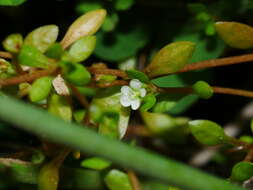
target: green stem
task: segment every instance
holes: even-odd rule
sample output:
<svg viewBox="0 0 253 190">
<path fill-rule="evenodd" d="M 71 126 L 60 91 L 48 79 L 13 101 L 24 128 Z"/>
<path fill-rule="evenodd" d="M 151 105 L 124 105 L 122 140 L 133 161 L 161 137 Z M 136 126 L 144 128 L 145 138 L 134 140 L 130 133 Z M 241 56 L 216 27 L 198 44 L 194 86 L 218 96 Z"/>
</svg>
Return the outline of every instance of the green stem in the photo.
<svg viewBox="0 0 253 190">
<path fill-rule="evenodd" d="M 136 170 L 144 175 L 158 179 L 169 184 L 175 185 L 186 189 L 199 190 L 212 190 L 216 189 L 229 190 L 243 190 L 240 187 L 230 184 L 226 181 L 210 175 L 172 160 L 168 159 L 146 150 L 137 147 L 133 147 L 118 141 L 102 136 L 87 128 L 80 127 L 80 125 L 65 122 L 62 120 L 49 114 L 45 111 L 9 97 L 1 96 L 0 99 L 0 118 L 5 121 L 15 125 L 27 131 L 56 143 L 64 144 L 70 147 L 92 155 L 100 156 L 113 161 L 121 166 Z"/>
</svg>

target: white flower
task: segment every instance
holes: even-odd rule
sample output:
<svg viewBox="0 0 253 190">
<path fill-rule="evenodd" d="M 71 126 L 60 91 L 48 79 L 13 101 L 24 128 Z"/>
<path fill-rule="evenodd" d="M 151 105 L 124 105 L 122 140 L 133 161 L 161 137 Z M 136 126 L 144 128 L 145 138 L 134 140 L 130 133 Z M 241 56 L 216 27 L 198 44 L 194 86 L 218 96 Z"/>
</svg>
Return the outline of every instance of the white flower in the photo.
<svg viewBox="0 0 253 190">
<path fill-rule="evenodd" d="M 132 106 L 130 107 L 134 110 L 136 110 L 140 107 L 141 101 L 142 98 L 145 97 L 146 93 L 146 89 L 142 86 L 145 86 L 137 79 L 132 79 L 130 82 L 130 86 L 123 86 L 121 89 L 121 93 L 120 104 L 121 102 L 122 106 L 127 107 Z"/>
</svg>

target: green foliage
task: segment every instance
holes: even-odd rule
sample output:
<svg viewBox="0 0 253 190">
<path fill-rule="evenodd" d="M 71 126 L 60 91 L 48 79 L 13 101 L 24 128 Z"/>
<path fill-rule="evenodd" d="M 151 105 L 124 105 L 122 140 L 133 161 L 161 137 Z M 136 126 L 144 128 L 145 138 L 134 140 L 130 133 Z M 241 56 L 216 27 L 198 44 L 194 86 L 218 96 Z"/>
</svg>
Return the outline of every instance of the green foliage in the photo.
<svg viewBox="0 0 253 190">
<path fill-rule="evenodd" d="M 252 37 L 253 33 L 253 29 L 252 27 L 245 24 L 234 22 L 218 22 L 215 24 L 216 28 L 216 29 L 219 35 L 225 42 L 227 44 L 232 47 L 242 49 L 248 49 L 253 47 L 253 42 Z M 243 36 L 242 34 L 243 32 Z"/>
<path fill-rule="evenodd" d="M 204 81 L 199 81 L 195 83 L 192 87 L 195 93 L 200 97 L 206 99 L 210 99 L 208 98 L 212 97 L 213 93 L 213 89 L 211 88 L 209 84 Z"/>
<path fill-rule="evenodd" d="M 60 59 L 64 52 L 64 51 L 61 45 L 59 44 L 61 43 L 53 43 L 52 45 L 48 47 L 47 51 L 45 53 L 46 56 L 50 58 L 56 59 Z"/>
<path fill-rule="evenodd" d="M 33 67 L 44 68 L 48 68 L 51 63 L 50 62 L 48 58 L 44 55 L 36 48 L 32 46 L 28 45 L 24 45 L 21 50 L 18 56 L 18 60 L 20 64 Z"/>
<path fill-rule="evenodd" d="M 172 43 L 167 45 L 158 52 L 152 60 L 150 64 L 146 69 L 146 71 L 150 77 L 152 77 L 173 73 L 178 71 L 186 65 L 191 57 L 193 53 L 195 46 L 195 44 L 191 42 L 183 41 L 182 42 L 178 42 Z"/>
<path fill-rule="evenodd" d="M 72 43 L 81 38 L 85 36 L 92 35 L 97 32 L 97 31 L 100 27 L 104 21 L 106 14 L 106 10 L 102 9 L 98 9 L 87 13 L 78 18 L 69 28 L 61 43 L 64 49 L 71 45 Z M 85 30 L 82 29 L 85 28 Z"/>
<path fill-rule="evenodd" d="M 104 159 L 95 157 L 93 157 L 91 158 L 86 159 L 81 162 L 81 166 L 87 168 L 98 170 L 102 170 L 107 168 L 110 167 L 111 164 L 112 163 Z"/>
<path fill-rule="evenodd" d="M 7 36 L 3 42 L 3 46 L 5 49 L 6 50 L 13 53 L 18 53 L 23 44 L 23 38 L 21 34 L 11 34 Z"/>
<path fill-rule="evenodd" d="M 27 45 L 32 46 L 36 48 L 43 53 L 55 42 L 58 36 L 59 29 L 58 26 L 54 25 L 47 25 L 38 28 L 29 33 L 24 40 L 24 45 Z"/>
<path fill-rule="evenodd" d="M 135 70 L 128 70 L 126 71 L 127 73 L 129 78 L 132 79 L 137 79 L 142 82 L 144 83 L 148 83 L 149 82 L 149 78 L 148 77 L 145 73 Z"/>
<path fill-rule="evenodd" d="M 96 44 L 96 37 L 94 36 L 87 36 L 83 37 L 78 40 L 70 47 L 69 52 L 70 57 L 71 55 L 71 60 L 74 62 L 81 62 L 88 58 L 91 55 L 95 48 Z"/>
<path fill-rule="evenodd" d="M 222 144 L 227 142 L 227 138 L 225 134 L 223 129 L 217 124 L 211 121 L 205 120 L 194 120 L 189 122 L 189 126 L 192 133 L 195 138 L 200 142 L 206 145 L 213 145 Z"/>
<path fill-rule="evenodd" d="M 141 106 L 140 111 L 145 112 L 152 108 L 155 104 L 156 102 L 156 98 L 154 94 L 149 94 L 145 96 L 142 101 L 143 102 Z"/>
<path fill-rule="evenodd" d="M 231 175 L 231 177 L 230 177 L 232 180 L 242 182 L 252 177 L 253 175 L 253 164 L 250 162 L 243 161 L 238 163 L 233 167 Z"/>
<path fill-rule="evenodd" d="M 27 0 L 0 0 L 0 5 L 3 6 L 16 6 L 21 4 L 25 2 Z"/>
<path fill-rule="evenodd" d="M 38 79 L 32 84 L 32 85 L 29 91 L 29 97 L 32 102 L 38 102 L 43 100 L 47 98 L 52 88 L 52 77 L 43 77 Z"/>
<path fill-rule="evenodd" d="M 74 84 L 78 86 L 81 86 L 86 84 L 90 82 L 91 76 L 90 74 L 84 66 L 78 63 L 61 62 L 63 63 L 61 64 L 64 70 L 64 75 L 65 79 Z"/>
<path fill-rule="evenodd" d="M 72 112 L 71 107 L 65 97 L 57 95 L 58 94 L 52 94 L 52 95 L 49 100 L 48 107 L 48 111 L 54 115 L 59 117 L 66 121 L 71 121 L 72 119 Z"/>
<path fill-rule="evenodd" d="M 127 175 L 123 172 L 113 169 L 115 170 L 112 170 L 107 174 L 105 178 L 105 182 L 109 189 L 112 190 L 116 190 L 120 189 L 125 190 L 132 190 L 131 184 Z"/>
<path fill-rule="evenodd" d="M 127 31 L 115 31 L 115 33 L 105 33 L 101 32 L 97 34 L 97 45 L 95 51 L 95 55 L 104 60 L 109 61 L 123 61 L 123 60 L 133 56 L 142 48 L 143 48 L 146 43 L 147 43 L 148 39 L 147 32 L 146 34 L 145 30 L 139 27 L 134 27 L 136 28 L 130 28 L 129 27 Z"/>
</svg>

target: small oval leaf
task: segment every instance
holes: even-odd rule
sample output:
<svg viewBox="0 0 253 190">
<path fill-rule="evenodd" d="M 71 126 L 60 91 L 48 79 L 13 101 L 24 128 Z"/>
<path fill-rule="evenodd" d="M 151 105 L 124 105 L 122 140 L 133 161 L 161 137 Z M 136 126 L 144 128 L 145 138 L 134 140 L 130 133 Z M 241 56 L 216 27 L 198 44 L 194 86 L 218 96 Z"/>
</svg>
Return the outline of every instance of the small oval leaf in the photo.
<svg viewBox="0 0 253 190">
<path fill-rule="evenodd" d="M 27 35 L 24 41 L 24 44 L 26 45 L 30 45 L 34 47 L 35 47 L 43 53 L 55 42 L 58 36 L 59 29 L 58 26 L 54 25 L 45 25 L 34 30 Z"/>
<path fill-rule="evenodd" d="M 250 162 L 242 161 L 244 162 L 240 162 L 235 165 L 232 170 L 231 177 L 230 177 L 232 180 L 242 182 L 252 177 L 253 175 L 253 164 Z"/>
<path fill-rule="evenodd" d="M 82 37 L 90 35 L 92 35 L 97 32 L 97 31 L 103 23 L 106 15 L 106 10 L 104 9 L 96 9 L 98 10 L 91 11 L 83 15 L 76 20 L 69 28 L 62 41 L 61 42 L 62 46 L 64 49 L 71 45 L 74 42 Z"/>
<path fill-rule="evenodd" d="M 21 34 L 9 34 L 11 35 L 7 36 L 3 42 L 3 45 L 4 49 L 12 53 L 18 53 L 20 50 L 23 44 L 23 38 Z"/>
<path fill-rule="evenodd" d="M 69 54 L 72 58 L 72 61 L 76 62 L 80 62 L 85 60 L 86 59 L 91 55 L 95 48 L 96 44 L 96 37 L 94 36 L 85 36 L 78 40 L 71 46 L 69 50 Z"/>
<path fill-rule="evenodd" d="M 222 127 L 214 122 L 207 120 L 194 120 L 189 122 L 189 126 L 191 131 L 193 135 L 197 140 L 203 144 L 208 145 L 216 145 L 225 143 L 227 140 L 227 136 L 226 136 Z"/>
<path fill-rule="evenodd" d="M 30 67 L 47 68 L 50 64 L 49 59 L 44 55 L 37 49 L 32 46 L 28 45 L 24 45 L 21 50 L 18 56 L 18 60 L 21 65 L 32 66 Z"/>
<path fill-rule="evenodd" d="M 156 76 L 168 74 L 176 72 L 185 66 L 188 62 L 192 55 L 195 48 L 195 43 L 187 41 L 183 41 L 179 42 L 175 42 L 167 45 L 160 50 L 154 57 L 151 62 L 145 70 L 149 77 L 154 77 Z"/>
<path fill-rule="evenodd" d="M 208 98 L 212 97 L 213 93 L 213 89 L 212 88 L 207 82 L 203 81 L 197 81 L 192 87 L 192 88 L 196 94 L 200 97 L 204 99 L 210 99 Z"/>
<path fill-rule="evenodd" d="M 72 111 L 71 107 L 66 99 L 66 97 L 57 95 L 58 94 L 54 94 L 50 97 L 48 105 L 48 111 L 54 115 L 59 117 L 66 121 L 71 121 L 72 119 Z"/>
<path fill-rule="evenodd" d="M 248 25 L 236 22 L 216 22 L 215 25 L 218 35 L 225 41 L 225 43 L 234 48 L 243 49 L 248 49 L 253 47 L 253 27 L 252 27 Z"/>
<path fill-rule="evenodd" d="M 96 157 L 92 157 L 94 158 L 89 158 L 84 160 L 81 162 L 81 166 L 87 168 L 98 170 L 102 170 L 108 168 L 111 164 L 112 163 L 104 159 Z"/>
<path fill-rule="evenodd" d="M 91 78 L 91 74 L 88 71 L 83 65 L 76 63 L 64 63 L 64 67 L 63 65 L 64 71 L 64 78 L 68 81 L 78 86 L 81 86 L 89 83 Z"/>
<path fill-rule="evenodd" d="M 149 80 L 148 76 L 144 73 L 143 72 L 132 69 L 133 70 L 127 70 L 126 72 L 129 78 L 132 79 L 137 79 L 144 83 L 148 83 L 149 81 Z"/>
<path fill-rule="evenodd" d="M 110 190 L 132 190 L 132 187 L 129 179 L 127 174 L 125 174 L 125 173 L 115 169 L 113 169 L 107 174 L 105 178 L 105 182 L 107 186 Z"/>
<path fill-rule="evenodd" d="M 32 102 L 38 102 L 48 97 L 49 94 L 52 88 L 52 77 L 46 76 L 47 77 L 42 77 L 33 82 L 29 91 L 29 97 Z"/>
</svg>

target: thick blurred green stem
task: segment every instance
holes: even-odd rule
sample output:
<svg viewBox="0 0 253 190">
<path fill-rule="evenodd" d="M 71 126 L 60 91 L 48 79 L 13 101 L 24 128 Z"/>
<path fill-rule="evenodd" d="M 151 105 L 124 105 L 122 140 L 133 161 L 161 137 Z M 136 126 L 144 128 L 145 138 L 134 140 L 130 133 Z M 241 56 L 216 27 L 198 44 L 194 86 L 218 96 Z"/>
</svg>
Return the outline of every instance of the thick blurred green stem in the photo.
<svg viewBox="0 0 253 190">
<path fill-rule="evenodd" d="M 64 144 L 72 148 L 80 150 L 83 152 L 103 157 L 111 160 L 123 166 L 134 170 L 147 176 L 155 178 L 167 183 L 181 187 L 185 189 L 200 190 L 243 190 L 240 187 L 233 185 L 228 182 L 192 168 L 172 160 L 160 156 L 143 149 L 142 148 L 132 147 L 121 142 L 107 138 L 96 133 L 87 128 L 84 128 L 74 124 L 69 123 L 50 115 L 44 111 L 21 102 L 1 95 L 0 100 L 0 118 L 5 121 L 16 125 L 25 130 L 43 138 L 47 138 L 53 142 Z"/>
</svg>

